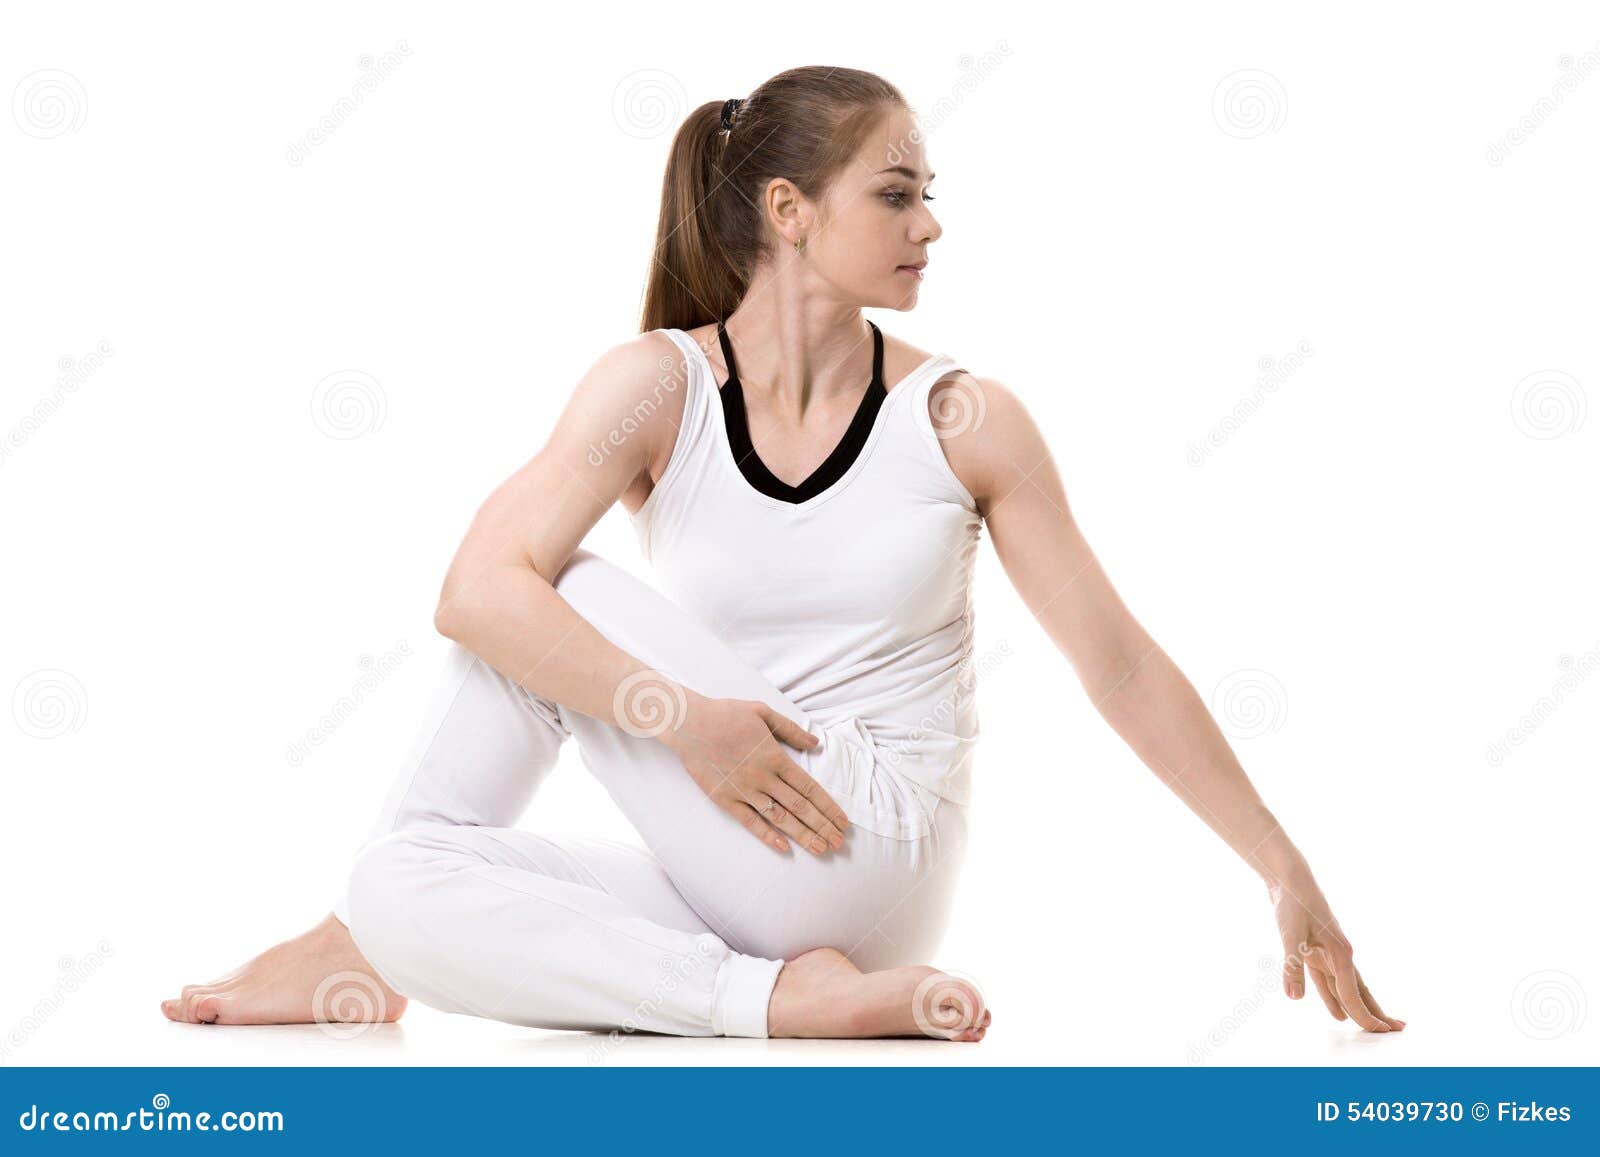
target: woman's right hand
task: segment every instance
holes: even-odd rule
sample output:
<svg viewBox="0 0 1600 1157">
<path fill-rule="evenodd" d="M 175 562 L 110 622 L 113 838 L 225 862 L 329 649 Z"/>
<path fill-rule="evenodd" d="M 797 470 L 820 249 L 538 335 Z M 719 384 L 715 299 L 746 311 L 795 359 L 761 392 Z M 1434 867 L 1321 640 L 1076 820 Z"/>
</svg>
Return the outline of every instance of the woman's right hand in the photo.
<svg viewBox="0 0 1600 1157">
<path fill-rule="evenodd" d="M 848 820 L 843 810 L 819 784 L 785 753 L 779 741 L 802 751 L 816 747 L 821 740 L 762 701 L 705 697 L 685 689 L 685 705 L 681 720 L 654 735 L 678 755 L 691 778 L 716 804 L 726 810 L 758 838 L 781 852 L 789 848 L 784 832 L 816 855 L 841 848 Z"/>
</svg>

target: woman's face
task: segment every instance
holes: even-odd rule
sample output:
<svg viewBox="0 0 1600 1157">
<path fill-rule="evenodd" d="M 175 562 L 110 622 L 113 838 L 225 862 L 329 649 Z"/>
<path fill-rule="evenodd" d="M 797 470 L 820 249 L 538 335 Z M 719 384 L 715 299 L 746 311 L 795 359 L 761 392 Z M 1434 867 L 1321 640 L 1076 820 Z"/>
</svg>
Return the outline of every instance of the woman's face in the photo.
<svg viewBox="0 0 1600 1157">
<path fill-rule="evenodd" d="M 804 234 L 807 244 L 801 261 L 808 271 L 829 284 L 842 299 L 861 306 L 909 310 L 915 307 L 923 273 L 911 268 L 928 262 L 928 246 L 943 233 L 932 213 L 928 191 L 933 175 L 926 162 L 923 136 L 909 110 L 895 108 L 869 132 L 861 149 L 836 177 L 817 210 L 817 221 Z"/>
</svg>

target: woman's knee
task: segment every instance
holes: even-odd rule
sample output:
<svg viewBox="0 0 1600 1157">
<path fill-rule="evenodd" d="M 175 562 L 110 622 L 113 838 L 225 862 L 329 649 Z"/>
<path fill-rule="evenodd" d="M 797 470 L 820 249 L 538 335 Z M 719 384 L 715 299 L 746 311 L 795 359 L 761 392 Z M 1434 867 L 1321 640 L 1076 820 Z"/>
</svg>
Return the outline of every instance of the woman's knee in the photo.
<svg viewBox="0 0 1600 1157">
<path fill-rule="evenodd" d="M 395 980 L 405 975 L 405 963 L 427 939 L 425 930 L 419 925 L 416 901 L 419 882 L 425 878 L 428 835 L 417 828 L 395 832 L 372 841 L 356 856 L 347 885 L 349 932 L 358 949 L 397 991 L 405 991 Z"/>
</svg>

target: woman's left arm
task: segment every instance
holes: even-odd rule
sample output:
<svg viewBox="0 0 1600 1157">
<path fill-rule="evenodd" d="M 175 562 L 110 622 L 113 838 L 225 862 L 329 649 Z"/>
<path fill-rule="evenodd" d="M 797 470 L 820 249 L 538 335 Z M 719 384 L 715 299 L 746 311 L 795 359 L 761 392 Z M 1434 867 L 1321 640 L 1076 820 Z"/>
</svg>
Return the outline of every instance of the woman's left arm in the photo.
<svg viewBox="0 0 1600 1157">
<path fill-rule="evenodd" d="M 1256 791 L 1194 687 L 1124 605 L 1076 524 L 1044 438 L 1020 400 L 997 381 L 961 374 L 935 386 L 929 412 L 952 469 L 978 503 L 1002 565 L 1023 600 L 1068 661 L 1099 712 L 1149 768 L 1263 878 L 1274 908 L 1285 955 L 1282 987 L 1292 999 L 1303 997 L 1307 967 L 1331 1014 L 1377 1032 L 1401 1028 L 1404 1022 L 1383 1013 L 1353 964 L 1353 952 L 1305 860 Z"/>
</svg>

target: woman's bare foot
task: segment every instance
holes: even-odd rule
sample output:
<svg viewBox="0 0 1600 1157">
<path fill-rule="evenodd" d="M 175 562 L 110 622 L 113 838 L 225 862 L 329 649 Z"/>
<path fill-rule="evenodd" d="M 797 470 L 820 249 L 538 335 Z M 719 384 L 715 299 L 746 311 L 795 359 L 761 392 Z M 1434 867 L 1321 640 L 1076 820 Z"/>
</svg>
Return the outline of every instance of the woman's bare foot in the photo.
<svg viewBox="0 0 1600 1157">
<path fill-rule="evenodd" d="M 161 1001 L 162 1012 L 173 1021 L 222 1024 L 373 1023 L 398 1020 L 408 1000 L 385 984 L 354 944 L 345 926 L 331 913 L 317 925 L 301 935 L 270 948 L 227 975 L 208 984 L 185 986 L 180 997 Z"/>
<path fill-rule="evenodd" d="M 842 1038 L 909 1036 L 932 1036 L 950 1040 L 974 1042 L 982 1039 L 992 1019 L 977 988 L 969 981 L 928 966 L 913 966 L 863 973 L 838 949 L 820 948 L 802 954 L 783 964 L 768 1005 L 769 1037 Z"/>
</svg>

